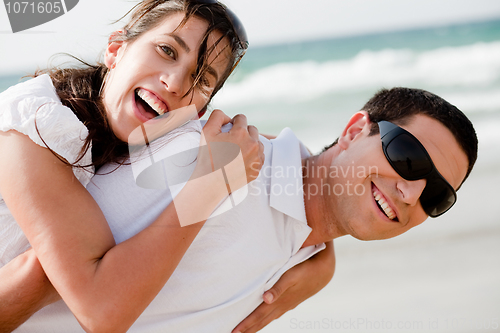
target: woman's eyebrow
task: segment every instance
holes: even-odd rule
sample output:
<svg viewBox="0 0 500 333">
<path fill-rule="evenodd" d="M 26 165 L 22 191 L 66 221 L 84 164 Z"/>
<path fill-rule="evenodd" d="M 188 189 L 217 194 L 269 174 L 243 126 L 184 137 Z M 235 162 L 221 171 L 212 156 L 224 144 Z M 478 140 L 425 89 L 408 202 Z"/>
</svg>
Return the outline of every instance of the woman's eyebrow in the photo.
<svg viewBox="0 0 500 333">
<path fill-rule="evenodd" d="M 209 66 L 207 66 L 206 72 L 215 78 L 215 79 L 217 83 L 219 79 L 218 74 L 213 67 Z"/>
<path fill-rule="evenodd" d="M 178 43 L 180 47 L 184 49 L 188 54 L 191 50 L 189 47 L 181 37 L 173 33 L 165 33 L 164 35 L 171 37 Z"/>
</svg>

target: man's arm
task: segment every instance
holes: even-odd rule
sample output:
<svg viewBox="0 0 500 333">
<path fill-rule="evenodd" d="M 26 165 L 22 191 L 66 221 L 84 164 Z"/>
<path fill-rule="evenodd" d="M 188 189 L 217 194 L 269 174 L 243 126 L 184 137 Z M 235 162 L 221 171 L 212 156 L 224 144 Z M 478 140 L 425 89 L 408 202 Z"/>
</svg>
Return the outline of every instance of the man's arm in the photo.
<svg viewBox="0 0 500 333">
<path fill-rule="evenodd" d="M 0 304 L 0 333 L 6 333 L 12 331 L 23 323 L 37 311 L 47 305 L 59 300 L 59 296 L 46 276 L 33 250 L 31 249 L 17 257 L 0 269 Z"/>
</svg>

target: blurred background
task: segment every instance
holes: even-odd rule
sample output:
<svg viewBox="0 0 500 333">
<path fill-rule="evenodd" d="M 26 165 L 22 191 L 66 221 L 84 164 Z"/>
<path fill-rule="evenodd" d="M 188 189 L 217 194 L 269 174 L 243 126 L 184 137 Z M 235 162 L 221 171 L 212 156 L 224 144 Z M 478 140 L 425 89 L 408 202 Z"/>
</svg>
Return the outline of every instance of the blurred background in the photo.
<svg viewBox="0 0 500 333">
<path fill-rule="evenodd" d="M 336 240 L 337 267 L 334 279 L 324 290 L 266 328 L 263 332 L 455 332 L 500 331 L 500 207 L 498 194 L 500 162 L 500 0 L 309 0 L 226 0 L 225 2 L 244 22 L 250 41 L 250 47 L 240 66 L 211 104 L 231 115 L 244 112 L 261 133 L 278 134 L 283 127 L 289 126 L 314 153 L 337 137 L 348 120 L 381 87 L 405 86 L 426 89 L 443 97 L 466 113 L 475 125 L 480 143 L 479 157 L 475 169 L 458 194 L 458 202 L 450 212 L 437 219 L 430 219 L 408 233 L 391 240 L 364 242 L 345 237 Z M 120 0 L 81 0 L 75 8 L 57 19 L 24 32 L 12 34 L 4 8 L 0 8 L 0 92 L 18 82 L 21 77 L 37 69 L 71 60 L 67 57 L 50 58 L 55 53 L 66 52 L 92 62 L 98 60 L 110 33 L 122 25 L 113 22 L 127 12 L 135 2 Z"/>
</svg>

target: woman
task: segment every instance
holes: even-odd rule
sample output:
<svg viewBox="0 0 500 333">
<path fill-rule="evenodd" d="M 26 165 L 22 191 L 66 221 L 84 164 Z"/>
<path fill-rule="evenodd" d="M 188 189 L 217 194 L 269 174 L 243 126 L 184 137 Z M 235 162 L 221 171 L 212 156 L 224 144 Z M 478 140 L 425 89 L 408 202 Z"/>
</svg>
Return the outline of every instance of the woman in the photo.
<svg viewBox="0 0 500 333">
<path fill-rule="evenodd" d="M 67 149 L 66 134 L 55 139 L 49 138 L 52 132 L 45 124 L 59 123 L 53 118 L 52 99 L 26 109 L 34 114 L 34 125 L 25 133 L 22 128 L 3 124 L 0 140 L 0 192 L 12 215 L 22 229 L 49 279 L 85 330 L 124 331 L 131 325 L 166 282 L 201 227 L 201 222 L 190 228 L 181 228 L 174 208 L 171 204 L 150 227 L 127 241 L 115 246 L 112 235 L 98 207 L 82 185 L 74 180 L 76 174 L 84 184 L 86 160 L 89 156 L 89 145 L 92 140 L 92 160 L 96 168 L 107 162 L 119 161 L 124 157 L 127 147 L 124 143 L 133 130 L 156 115 L 194 104 L 200 115 L 204 112 L 211 97 L 222 85 L 242 54 L 242 44 L 234 30 L 225 9 L 217 3 L 174 1 L 142 1 L 134 11 L 130 23 L 111 36 L 105 57 L 105 66 L 90 66 L 82 70 L 54 70 L 50 72 L 58 96 L 88 128 L 87 142 Z M 205 127 L 204 133 L 207 141 L 229 141 L 240 145 L 247 166 L 248 180 L 255 176 L 253 162 L 261 163 L 256 128 L 247 127 L 244 117 L 235 117 L 232 130 L 228 134 L 220 133 L 220 126 L 230 119 L 220 112 L 215 112 Z M 205 208 L 205 218 L 228 192 L 215 193 L 209 199 L 202 196 L 188 184 L 179 194 Z M 77 142 L 85 131 L 72 117 L 70 128 L 71 142 Z M 25 102 L 29 98 L 13 88 L 17 101 Z M 43 95 L 47 81 L 31 89 Z M 36 144 L 48 140 L 48 150 Z M 47 80 L 46 75 L 34 80 Z M 167 225 L 176 228 L 156 228 Z M 84 152 L 80 157 L 75 152 Z"/>
</svg>

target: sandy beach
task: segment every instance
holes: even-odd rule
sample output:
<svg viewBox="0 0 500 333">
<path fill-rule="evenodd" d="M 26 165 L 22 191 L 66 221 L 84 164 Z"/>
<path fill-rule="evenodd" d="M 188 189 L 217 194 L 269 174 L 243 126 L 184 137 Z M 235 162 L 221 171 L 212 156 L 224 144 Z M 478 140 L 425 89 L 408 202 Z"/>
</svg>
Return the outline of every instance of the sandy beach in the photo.
<svg viewBox="0 0 500 333">
<path fill-rule="evenodd" d="M 499 149 L 490 144 L 481 146 L 478 162 L 475 169 L 458 194 L 458 201 L 451 211 L 437 219 L 430 219 L 405 234 L 391 240 L 364 242 L 346 237 L 335 240 L 337 263 L 335 276 L 328 286 L 319 293 L 261 331 L 271 333 L 298 332 L 460 332 L 500 332 L 500 206 L 498 192 L 500 181 Z M 478 135 L 481 142 L 481 133 L 479 128 Z"/>
</svg>

